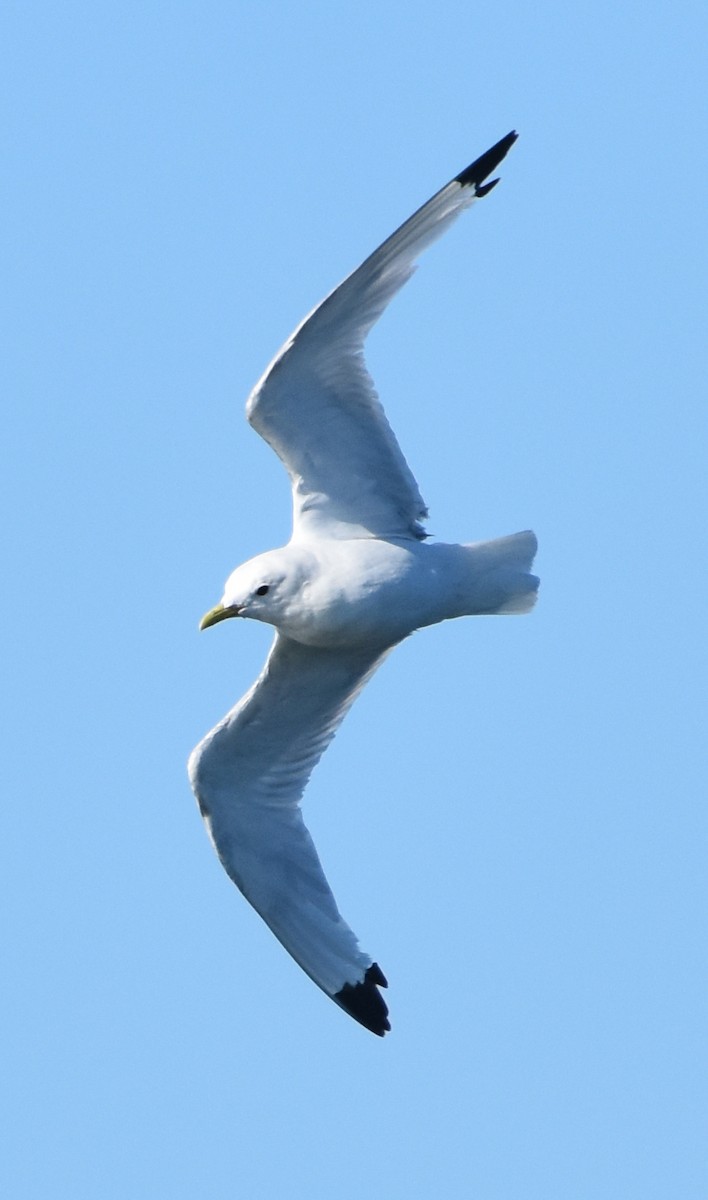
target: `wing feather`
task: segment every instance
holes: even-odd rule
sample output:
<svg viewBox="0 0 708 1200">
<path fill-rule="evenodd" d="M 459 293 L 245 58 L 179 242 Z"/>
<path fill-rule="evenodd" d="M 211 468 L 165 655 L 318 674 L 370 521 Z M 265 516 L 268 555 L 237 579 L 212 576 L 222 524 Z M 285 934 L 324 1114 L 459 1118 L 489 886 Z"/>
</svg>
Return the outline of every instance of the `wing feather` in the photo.
<svg viewBox="0 0 708 1200">
<path fill-rule="evenodd" d="M 294 535 L 325 536 L 425 537 L 421 524 L 428 511 L 381 405 L 364 362 L 363 347 L 367 335 L 392 298 L 411 276 L 420 253 L 446 230 L 459 214 L 494 186 L 483 182 L 502 160 L 517 136 L 510 133 L 438 192 L 411 217 L 306 317 L 277 355 L 250 396 L 246 409 L 249 421 L 279 455 L 289 473 L 293 489 Z"/>
<path fill-rule="evenodd" d="M 278 633 L 261 676 L 239 703 L 199 744 L 189 760 L 190 778 L 214 847 L 227 873 L 300 966 L 329 995 L 375 1032 L 382 1033 L 388 1028 L 386 1005 L 372 981 L 372 958 L 360 949 L 355 935 L 340 914 L 303 818 L 299 802 L 309 776 L 357 695 L 385 656 L 385 652 L 326 650 L 302 646 Z M 361 999 L 360 988 L 366 992 L 365 1021 L 349 1001 Z"/>
</svg>

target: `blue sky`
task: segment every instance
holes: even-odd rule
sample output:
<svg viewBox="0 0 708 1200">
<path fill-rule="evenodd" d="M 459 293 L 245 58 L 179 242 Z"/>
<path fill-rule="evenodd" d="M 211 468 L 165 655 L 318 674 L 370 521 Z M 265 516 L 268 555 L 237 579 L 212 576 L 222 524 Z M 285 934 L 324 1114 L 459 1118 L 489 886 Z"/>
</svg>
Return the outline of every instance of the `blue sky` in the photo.
<svg viewBox="0 0 708 1200">
<path fill-rule="evenodd" d="M 694 4 L 580 4 L 358 3 L 7 4 L 3 18 L 5 315 L 3 517 L 4 810 L 1 846 L 6 983 L 2 993 L 4 1193 L 15 1200 L 232 1196 L 513 1200 L 705 1198 L 705 857 L 706 337 L 705 7 Z M 290 498 L 282 468 L 243 420 L 244 398 L 283 339 L 309 308 L 437 188 L 512 127 L 520 131 L 498 189 L 437 244 L 370 338 L 369 361 L 391 422 L 430 506 L 432 531 L 447 540 L 484 538 L 532 526 L 540 538 L 541 603 L 530 619 L 454 622 L 411 638 L 369 684 L 310 783 L 305 813 L 343 912 L 388 975 L 393 1032 L 382 1043 L 346 1018 L 299 971 L 225 877 L 208 844 L 185 778 L 188 750 L 254 680 L 270 641 L 266 629 L 228 624 L 200 636 L 196 625 L 235 564 L 288 538 Z"/>
</svg>

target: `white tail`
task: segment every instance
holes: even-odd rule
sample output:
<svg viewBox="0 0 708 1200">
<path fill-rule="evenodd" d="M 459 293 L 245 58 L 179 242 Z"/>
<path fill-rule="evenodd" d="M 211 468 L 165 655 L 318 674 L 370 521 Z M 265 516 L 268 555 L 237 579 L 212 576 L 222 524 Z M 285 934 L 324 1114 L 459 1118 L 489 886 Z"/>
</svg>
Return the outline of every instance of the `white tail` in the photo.
<svg viewBox="0 0 708 1200">
<path fill-rule="evenodd" d="M 464 549 L 473 552 L 475 563 L 475 573 L 478 577 L 475 585 L 474 612 L 478 614 L 522 614 L 531 610 L 536 602 L 539 578 L 529 572 L 537 550 L 537 540 L 533 531 L 523 531 L 515 534 L 481 543 L 467 544 Z"/>
</svg>

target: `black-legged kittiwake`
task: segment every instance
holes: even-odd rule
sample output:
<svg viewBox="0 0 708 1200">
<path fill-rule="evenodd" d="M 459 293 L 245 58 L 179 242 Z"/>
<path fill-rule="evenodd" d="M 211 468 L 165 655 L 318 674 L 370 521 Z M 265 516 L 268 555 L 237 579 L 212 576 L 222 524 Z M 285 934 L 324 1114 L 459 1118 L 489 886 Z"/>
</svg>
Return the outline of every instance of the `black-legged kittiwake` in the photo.
<svg viewBox="0 0 708 1200">
<path fill-rule="evenodd" d="M 248 420 L 280 457 L 291 479 L 294 511 L 292 538 L 285 547 L 261 554 L 232 572 L 220 603 L 202 618 L 201 629 L 231 617 L 251 618 L 275 626 L 275 638 L 262 674 L 244 697 L 197 746 L 188 762 L 191 781 L 212 841 L 225 870 L 296 961 L 320 988 L 365 1027 L 381 1036 L 390 1028 L 387 1007 L 379 989 L 387 984 L 383 974 L 340 915 L 301 813 L 300 801 L 309 776 L 359 692 L 392 648 L 415 630 L 455 616 L 527 612 L 535 601 L 538 579 L 529 572 L 537 546 L 530 531 L 482 543 L 457 545 L 425 542 L 426 507 L 381 406 L 364 363 L 363 342 L 393 296 L 411 276 L 417 256 L 478 198 L 488 194 L 498 180 L 486 181 L 517 138 L 513 131 L 443 187 L 306 317 L 276 356 L 247 401 Z"/>
</svg>

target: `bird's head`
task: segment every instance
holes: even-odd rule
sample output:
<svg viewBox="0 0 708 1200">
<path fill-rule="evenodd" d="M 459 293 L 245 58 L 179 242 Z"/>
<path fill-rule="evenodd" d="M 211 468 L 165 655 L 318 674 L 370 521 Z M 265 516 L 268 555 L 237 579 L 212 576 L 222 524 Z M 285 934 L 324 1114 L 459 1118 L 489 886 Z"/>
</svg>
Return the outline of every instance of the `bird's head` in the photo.
<svg viewBox="0 0 708 1200">
<path fill-rule="evenodd" d="M 228 618 L 235 617 L 251 618 L 277 626 L 282 619 L 294 595 L 302 585 L 298 573 L 288 561 L 286 551 L 271 551 L 250 560 L 236 569 L 227 580 L 222 600 L 203 617 L 199 626 L 202 630 Z"/>
</svg>

